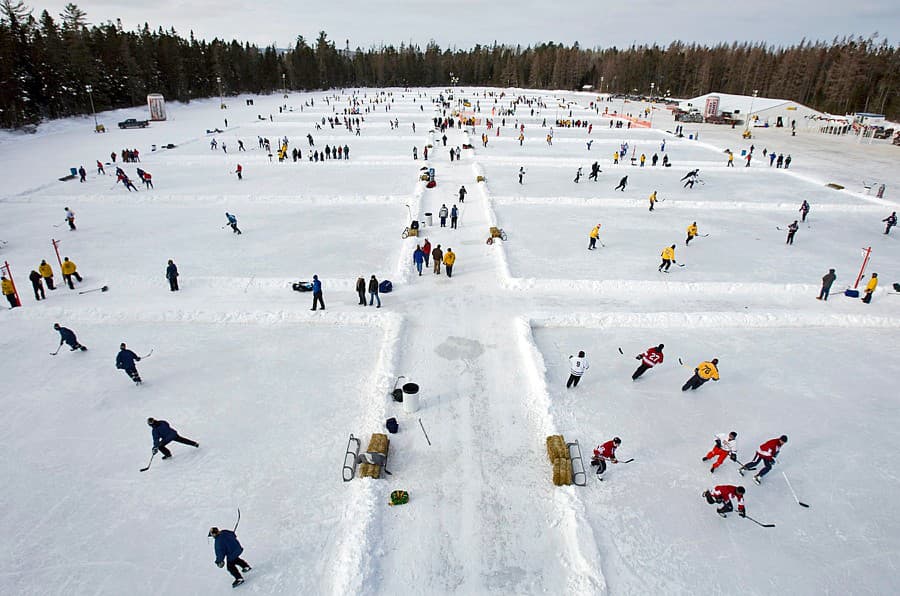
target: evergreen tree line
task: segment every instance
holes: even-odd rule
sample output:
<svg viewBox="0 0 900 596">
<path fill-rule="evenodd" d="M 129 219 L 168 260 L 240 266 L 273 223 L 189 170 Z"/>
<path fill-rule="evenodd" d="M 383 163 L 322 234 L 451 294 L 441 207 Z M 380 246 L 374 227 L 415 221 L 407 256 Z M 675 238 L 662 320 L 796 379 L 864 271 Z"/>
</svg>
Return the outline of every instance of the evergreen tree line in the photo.
<svg viewBox="0 0 900 596">
<path fill-rule="evenodd" d="M 181 101 L 241 93 L 264 93 L 337 87 L 448 86 L 452 74 L 463 85 L 510 86 L 543 89 L 579 89 L 588 84 L 598 91 L 649 95 L 652 82 L 655 96 L 690 97 L 713 91 L 748 95 L 757 89 L 760 96 L 790 99 L 833 114 L 867 110 L 900 118 L 900 49 L 877 37 L 833 39 L 830 43 L 802 41 L 791 47 L 775 47 L 760 43 L 737 43 L 712 46 L 675 42 L 666 47 L 640 44 L 626 48 L 587 49 L 550 42 L 531 47 L 495 45 L 449 50 L 430 43 L 423 49 L 418 45 L 383 46 L 351 51 L 338 49 L 323 31 L 312 44 L 300 36 L 292 48 L 281 50 L 233 41 L 185 39 L 170 29 L 124 31 L 120 21 L 89 26 L 86 13 L 72 3 L 56 19 L 44 10 L 38 17 L 20 0 L 0 0 L 0 126 L 10 128 L 51 118 L 91 113 L 91 98 L 97 111 L 143 104 L 148 93 L 162 93 L 167 99 Z"/>
</svg>

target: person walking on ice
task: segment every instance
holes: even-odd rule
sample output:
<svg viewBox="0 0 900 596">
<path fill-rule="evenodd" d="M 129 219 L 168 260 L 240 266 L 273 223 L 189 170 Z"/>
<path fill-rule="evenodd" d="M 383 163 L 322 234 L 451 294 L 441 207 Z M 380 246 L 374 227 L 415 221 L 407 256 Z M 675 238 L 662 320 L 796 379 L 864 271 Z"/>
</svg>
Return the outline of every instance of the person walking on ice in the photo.
<svg viewBox="0 0 900 596">
<path fill-rule="evenodd" d="M 229 572 L 234 578 L 232 585 L 233 589 L 240 585 L 245 581 L 241 574 L 249 572 L 252 568 L 246 561 L 241 558 L 243 552 L 243 548 L 238 539 L 234 531 L 228 530 L 219 530 L 216 526 L 209 529 L 208 537 L 214 537 L 215 563 L 219 568 L 226 567 Z"/>
<path fill-rule="evenodd" d="M 373 302 L 377 301 L 377 305 L 376 308 L 381 308 L 381 303 L 379 293 L 379 282 L 375 275 L 371 275 L 368 285 L 368 291 L 370 297 L 368 306 L 373 306 Z"/>
<path fill-rule="evenodd" d="M 443 252 L 439 243 L 432 252 L 433 264 L 433 273 L 437 275 L 441 275 L 441 268 L 443 256 Z"/>
<path fill-rule="evenodd" d="M 596 249 L 596 244 L 599 238 L 599 232 L 601 225 L 599 223 L 594 226 L 589 235 L 589 245 L 588 250 L 592 250 Z"/>
<path fill-rule="evenodd" d="M 5 276 L 0 276 L 0 287 L 4 296 L 6 297 L 10 305 L 10 309 L 12 309 L 21 306 L 18 301 L 15 289 L 12 281 Z"/>
<path fill-rule="evenodd" d="M 170 426 L 168 422 L 164 420 L 157 420 L 151 417 L 147 419 L 147 423 L 151 428 L 153 443 L 152 453 L 162 452 L 163 456 L 163 460 L 171 458 L 172 454 L 166 446 L 171 442 L 175 442 L 199 448 L 199 443 L 190 439 L 180 436 L 178 432 Z"/>
<path fill-rule="evenodd" d="M 576 182 L 577 184 L 582 176 L 582 167 L 578 167 L 577 170 L 574 180 L 575 184 Z"/>
<path fill-rule="evenodd" d="M 570 369 L 570 374 L 566 384 L 567 389 L 577 387 L 580 379 L 589 367 L 589 363 L 584 351 L 579 351 L 577 357 L 570 355 L 569 357 Z"/>
<path fill-rule="evenodd" d="M 665 345 L 661 343 L 657 346 L 648 348 L 645 353 L 637 355 L 635 359 L 643 361 L 631 376 L 633 381 L 639 378 L 647 370 L 659 364 L 663 363 L 664 359 L 663 349 Z"/>
<path fill-rule="evenodd" d="M 232 228 L 233 232 L 240 235 L 242 233 L 237 225 L 237 219 L 235 215 L 226 212 L 227 224 Z"/>
<path fill-rule="evenodd" d="M 38 271 L 32 270 L 29 275 L 29 279 L 31 282 L 36 301 L 40 301 L 42 299 L 46 299 L 45 291 L 44 290 L 42 281 L 42 277 Z"/>
<path fill-rule="evenodd" d="M 718 358 L 714 358 L 710 361 L 701 362 L 695 370 L 693 375 L 683 386 L 681 390 L 686 392 L 688 389 L 695 390 L 710 380 L 719 381 L 719 373 L 717 368 Z"/>
<path fill-rule="evenodd" d="M 413 254 L 413 258 L 414 264 L 418 272 L 418 276 L 422 276 L 422 271 L 425 260 L 425 256 L 421 246 L 417 245 L 415 250 Z"/>
<path fill-rule="evenodd" d="M 42 260 L 38 270 L 47 286 L 51 290 L 55 290 L 52 267 L 45 261 L 47 260 Z"/>
<path fill-rule="evenodd" d="M 621 179 L 619 183 L 615 188 L 614 190 L 620 190 L 624 192 L 627 185 L 628 177 L 627 175 L 622 178 Z"/>
<path fill-rule="evenodd" d="M 446 220 L 448 216 L 449 212 L 446 204 L 442 204 L 442 207 L 439 209 L 438 216 L 440 220 L 440 227 L 446 227 Z"/>
<path fill-rule="evenodd" d="M 74 284 L 71 277 L 74 277 L 79 282 L 83 281 L 81 276 L 77 271 L 77 265 L 72 261 L 70 261 L 68 257 L 64 257 L 62 265 L 62 272 L 64 281 L 70 289 L 74 290 Z"/>
<path fill-rule="evenodd" d="M 810 206 L 807 200 L 803 200 L 803 201 L 798 211 L 801 213 L 801 222 L 805 222 L 810 209 Z"/>
<path fill-rule="evenodd" d="M 664 248 L 661 254 L 662 261 L 657 271 L 664 272 L 662 271 L 668 272 L 669 269 L 672 263 L 675 263 L 675 251 L 676 245 L 671 245 L 671 246 Z"/>
<path fill-rule="evenodd" d="M 690 241 L 698 235 L 698 227 L 696 221 L 687 227 L 687 236 L 685 244 L 687 246 L 689 245 Z"/>
<path fill-rule="evenodd" d="M 819 300 L 827 301 L 830 291 L 831 287 L 833 283 L 836 279 L 835 269 L 831 268 L 829 271 L 822 279 L 822 285 L 819 296 L 816 298 Z"/>
<path fill-rule="evenodd" d="M 451 278 L 456 258 L 456 255 L 449 246 L 447 250 L 443 257 L 443 262 L 446 272 L 448 278 Z"/>
<path fill-rule="evenodd" d="M 525 173 L 524 167 L 520 167 L 518 173 L 518 181 L 520 185 L 523 184 L 523 179 L 526 172 Z"/>
<path fill-rule="evenodd" d="M 794 236 L 799 227 L 797 220 L 794 220 L 793 223 L 788 226 L 788 233 L 787 237 L 786 244 L 791 245 L 793 244 Z"/>
<path fill-rule="evenodd" d="M 58 323 L 55 323 L 53 327 L 60 335 L 60 341 L 59 348 L 65 343 L 70 346 L 70 351 L 75 351 L 79 350 L 83 351 L 87 351 L 87 348 L 79 343 L 74 332 L 67 328 L 63 327 Z"/>
<path fill-rule="evenodd" d="M 323 298 L 323 293 L 322 284 L 317 275 L 314 275 L 312 284 L 313 286 L 313 302 L 311 310 L 316 312 L 317 308 L 317 304 L 321 306 L 321 310 L 325 310 L 325 306 Z"/>
<path fill-rule="evenodd" d="M 125 343 L 121 343 L 119 352 L 116 359 L 116 368 L 119 369 L 124 370 L 134 382 L 136 384 L 141 384 L 142 380 L 136 368 L 135 362 L 142 359 L 132 351 L 128 349 Z"/>
<path fill-rule="evenodd" d="M 727 485 L 720 485 L 706 491 L 702 495 L 710 505 L 719 504 L 723 506 L 717 509 L 717 513 L 723 518 L 727 517 L 727 513 L 734 511 L 733 502 L 737 502 L 738 512 L 741 517 L 745 517 L 746 513 L 743 498 L 745 494 L 746 490 L 743 486 Z"/>
<path fill-rule="evenodd" d="M 459 199 L 458 199 L 461 204 L 465 202 L 465 197 L 468 191 L 466 189 L 464 185 L 462 185 L 459 190 Z"/>
<path fill-rule="evenodd" d="M 765 476 L 776 463 L 776 459 L 781 449 L 788 441 L 787 435 L 781 435 L 780 437 L 771 439 L 761 444 L 757 450 L 753 460 L 743 466 L 739 471 L 743 474 L 743 470 L 755 470 L 756 466 L 761 462 L 763 463 L 763 469 L 752 478 L 759 486 L 761 483 L 761 478 Z"/>
<path fill-rule="evenodd" d="M 178 278 L 179 274 L 177 268 L 177 267 L 172 259 L 169 259 L 166 270 L 166 279 L 168 280 L 170 287 L 170 291 L 179 291 Z"/>
<path fill-rule="evenodd" d="M 715 443 L 711 450 L 702 458 L 703 463 L 716 458 L 710 469 L 710 473 L 714 473 L 717 468 L 722 465 L 726 458 L 729 458 L 733 461 L 737 462 L 737 441 L 736 443 L 737 434 L 734 430 L 726 434 L 722 433 L 715 435 Z"/>
</svg>

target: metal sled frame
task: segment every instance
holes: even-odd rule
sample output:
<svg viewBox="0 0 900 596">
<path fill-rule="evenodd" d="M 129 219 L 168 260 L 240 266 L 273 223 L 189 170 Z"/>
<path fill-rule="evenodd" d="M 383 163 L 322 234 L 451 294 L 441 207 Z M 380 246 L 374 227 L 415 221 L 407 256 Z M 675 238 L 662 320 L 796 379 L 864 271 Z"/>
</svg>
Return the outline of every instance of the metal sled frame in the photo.
<svg viewBox="0 0 900 596">
<path fill-rule="evenodd" d="M 572 464 L 573 472 L 573 483 L 578 486 L 587 486 L 587 477 L 583 461 L 582 453 L 577 439 L 575 442 L 566 443 Z"/>
<path fill-rule="evenodd" d="M 349 482 L 354 478 L 355 474 L 358 455 L 361 447 L 360 440 L 352 435 L 351 433 L 349 438 L 342 469 L 342 478 L 344 482 Z M 352 447 L 355 442 L 355 448 Z M 349 458 L 349 465 L 348 462 L 348 456 Z"/>
</svg>

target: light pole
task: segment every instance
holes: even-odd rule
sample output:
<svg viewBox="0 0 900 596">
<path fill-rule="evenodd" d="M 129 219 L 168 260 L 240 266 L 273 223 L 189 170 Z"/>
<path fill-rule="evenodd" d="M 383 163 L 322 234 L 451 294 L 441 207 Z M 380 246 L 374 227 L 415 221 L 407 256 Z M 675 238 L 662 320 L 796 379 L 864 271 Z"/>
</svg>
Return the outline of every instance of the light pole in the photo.
<svg viewBox="0 0 900 596">
<path fill-rule="evenodd" d="M 221 80 L 221 76 L 217 76 L 216 79 L 218 87 L 220 98 L 220 109 L 224 109 L 224 102 L 223 98 Z"/>
<path fill-rule="evenodd" d="M 753 112 L 753 106 L 755 99 L 758 95 L 758 90 L 754 88 L 751 101 L 750 108 L 747 118 L 747 124 L 746 122 L 745 132 L 749 131 L 751 123 Z"/>
<path fill-rule="evenodd" d="M 92 97 L 92 85 L 89 84 L 84 87 L 89 95 L 92 111 L 93 116 L 95 124 L 95 132 L 97 132 L 99 127 Z"/>
<path fill-rule="evenodd" d="M 652 118 L 653 114 L 652 110 L 653 96 L 655 86 L 655 82 L 651 82 L 650 85 L 650 94 L 649 119 L 651 129 L 652 127 Z"/>
<path fill-rule="evenodd" d="M 282 77 L 283 96 L 286 100 L 287 97 L 286 86 L 286 74 L 282 72 L 281 79 Z"/>
</svg>

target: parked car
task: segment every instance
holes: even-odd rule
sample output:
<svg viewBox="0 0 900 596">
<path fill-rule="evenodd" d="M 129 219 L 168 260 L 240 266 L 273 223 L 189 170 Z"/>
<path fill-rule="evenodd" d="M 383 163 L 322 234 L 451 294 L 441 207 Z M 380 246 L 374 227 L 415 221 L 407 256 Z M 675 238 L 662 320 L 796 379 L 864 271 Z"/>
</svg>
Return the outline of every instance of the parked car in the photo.
<svg viewBox="0 0 900 596">
<path fill-rule="evenodd" d="M 118 123 L 118 127 L 121 129 L 136 128 L 146 128 L 149 124 L 148 120 L 139 120 L 132 118 L 130 118 L 125 120 Z"/>
<path fill-rule="evenodd" d="M 892 128 L 877 127 L 872 134 L 875 139 L 889 139 L 894 133 L 894 129 Z"/>
</svg>

